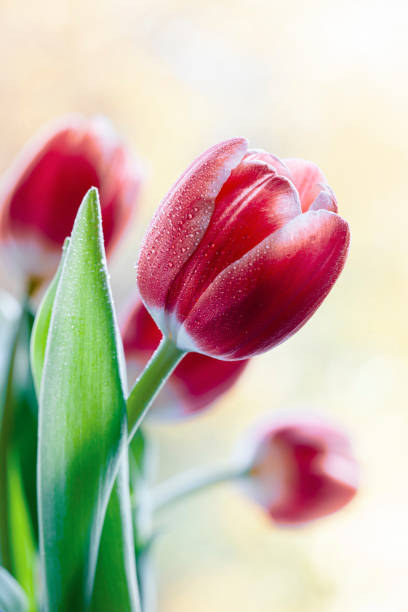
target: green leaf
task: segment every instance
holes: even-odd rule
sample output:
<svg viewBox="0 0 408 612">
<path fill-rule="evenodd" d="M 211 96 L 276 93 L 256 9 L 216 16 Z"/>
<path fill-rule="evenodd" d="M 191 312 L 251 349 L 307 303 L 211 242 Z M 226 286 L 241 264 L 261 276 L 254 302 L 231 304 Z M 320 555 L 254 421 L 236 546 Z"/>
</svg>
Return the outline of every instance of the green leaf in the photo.
<svg viewBox="0 0 408 612">
<path fill-rule="evenodd" d="M 28 595 L 30 605 L 27 607 L 31 610 L 35 610 L 35 584 L 36 554 L 32 526 L 30 520 L 30 514 L 28 509 L 23 487 L 22 476 L 20 468 L 20 459 L 18 453 L 15 451 L 10 454 L 8 470 L 8 482 L 9 492 L 8 496 L 10 525 L 9 523 L 13 573 Z"/>
<path fill-rule="evenodd" d="M 135 557 L 133 546 L 133 531 L 131 519 L 129 487 L 125 486 L 128 469 L 128 460 L 125 452 L 121 459 L 121 467 L 111 495 L 105 519 L 99 551 L 92 604 L 92 609 L 99 612 L 116 610 L 134 612 L 139 610 L 139 603 L 136 574 Z M 67 238 L 64 247 L 63 255 L 57 272 L 46 293 L 38 310 L 31 340 L 31 355 L 32 369 L 35 373 L 36 389 L 40 388 L 45 356 L 46 346 L 53 305 L 67 250 L 69 239 Z"/>
<path fill-rule="evenodd" d="M 46 594 L 46 609 L 60 612 L 85 610 L 89 606 L 93 587 L 99 542 L 107 504 L 118 466 L 120 454 L 126 444 L 126 409 L 118 356 L 119 341 L 104 253 L 100 209 L 97 191 L 93 188 L 86 195 L 79 209 L 58 284 L 50 323 L 40 395 L 39 424 L 38 480 L 40 543 Z"/>
<path fill-rule="evenodd" d="M 40 386 L 44 364 L 45 357 L 46 345 L 53 306 L 57 289 L 65 259 L 70 239 L 67 237 L 64 243 L 62 255 L 58 269 L 44 295 L 37 313 L 31 335 L 30 351 L 31 367 L 34 380 L 37 397 L 39 397 L 40 391 Z"/>
<path fill-rule="evenodd" d="M 36 402 L 33 390 L 28 358 L 29 336 L 32 324 L 32 314 L 26 301 L 19 309 L 19 315 L 13 322 L 12 328 L 13 332 L 6 345 L 4 361 L 8 364 L 3 371 L 0 431 L 0 497 L 1 501 L 0 510 L 0 542 L 2 565 L 14 574 L 10 541 L 10 512 L 8 480 L 8 466 L 11 452 L 15 452 L 16 448 L 21 450 L 21 461 L 30 454 L 26 472 L 24 476 L 24 488 L 32 510 L 32 521 L 36 517 L 35 486 L 35 473 L 37 431 L 36 424 Z"/>
<path fill-rule="evenodd" d="M 10 321 L 13 332 L 5 346 L 4 361 L 7 365 L 3 372 L 2 405 L 2 416 L 0 430 L 0 530 L 2 563 L 5 569 L 9 570 L 25 590 L 29 597 L 29 610 L 35 609 L 35 526 L 37 521 L 36 502 L 36 457 L 37 435 L 37 407 L 28 358 L 29 341 L 33 318 L 28 302 L 25 299 L 22 305 L 17 307 L 19 314 Z"/>
<path fill-rule="evenodd" d="M 92 612 L 111 612 L 115 610 L 122 612 L 138 612 L 140 609 L 135 557 L 129 486 L 128 461 L 125 453 L 124 454 L 108 507 L 102 534 L 95 580 L 95 586 L 91 608 Z"/>
<path fill-rule="evenodd" d="M 2 376 L 1 401 L 0 440 L 0 541 L 1 564 L 8 570 L 12 571 L 12 566 L 10 542 L 8 492 L 8 462 L 9 452 L 11 444 L 14 420 L 14 411 L 17 404 L 16 400 L 15 367 L 19 338 L 23 322 L 23 315 L 24 311 L 20 307 L 19 314 L 13 322 L 12 331 L 7 339 Z"/>
<path fill-rule="evenodd" d="M 151 559 L 151 544 L 153 540 L 150 489 L 148 484 L 152 475 L 152 459 L 151 448 L 143 433 L 142 428 L 138 428 L 129 446 L 130 481 L 133 506 L 134 545 L 135 549 L 138 584 L 142 610 L 151 610 L 155 608 L 155 592 Z"/>
<path fill-rule="evenodd" d="M 1 612 L 26 612 L 28 609 L 28 601 L 24 592 L 18 583 L 4 568 L 0 568 L 0 608 Z"/>
<path fill-rule="evenodd" d="M 28 303 L 24 302 L 22 323 L 18 340 L 16 359 L 13 372 L 14 397 L 12 443 L 16 453 L 17 469 L 21 472 L 20 476 L 26 501 L 26 507 L 30 514 L 31 526 L 36 545 L 38 541 L 38 524 L 36 486 L 36 469 L 38 422 L 38 407 L 30 365 L 29 356 L 30 338 L 34 321 L 34 317 Z M 25 586 L 16 574 L 17 579 Z"/>
</svg>

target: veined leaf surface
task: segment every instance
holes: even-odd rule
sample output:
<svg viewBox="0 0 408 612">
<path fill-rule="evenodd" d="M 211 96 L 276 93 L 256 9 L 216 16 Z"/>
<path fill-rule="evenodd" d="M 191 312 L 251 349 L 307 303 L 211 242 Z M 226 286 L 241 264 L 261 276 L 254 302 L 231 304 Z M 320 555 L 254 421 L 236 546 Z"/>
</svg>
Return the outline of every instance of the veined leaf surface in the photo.
<svg viewBox="0 0 408 612">
<path fill-rule="evenodd" d="M 40 543 L 46 594 L 46 608 L 50 611 L 80 611 L 88 608 L 92 592 L 99 543 L 106 507 L 117 470 L 120 453 L 126 445 L 126 407 L 119 364 L 118 335 L 108 278 L 103 242 L 99 200 L 96 189 L 91 189 L 86 195 L 79 209 L 59 280 L 50 321 L 40 395 L 39 424 L 38 480 Z"/>
</svg>

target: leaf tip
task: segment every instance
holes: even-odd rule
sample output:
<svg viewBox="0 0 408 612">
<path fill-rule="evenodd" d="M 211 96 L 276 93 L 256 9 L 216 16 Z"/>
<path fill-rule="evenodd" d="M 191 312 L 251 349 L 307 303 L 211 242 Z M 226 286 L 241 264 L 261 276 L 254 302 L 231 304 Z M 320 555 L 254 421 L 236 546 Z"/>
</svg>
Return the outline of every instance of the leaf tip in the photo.
<svg viewBox="0 0 408 612">
<path fill-rule="evenodd" d="M 86 193 L 83 199 L 81 204 L 80 209 L 85 209 L 90 212 L 92 216 L 97 218 L 101 215 L 100 208 L 99 192 L 97 187 L 91 187 Z"/>
</svg>

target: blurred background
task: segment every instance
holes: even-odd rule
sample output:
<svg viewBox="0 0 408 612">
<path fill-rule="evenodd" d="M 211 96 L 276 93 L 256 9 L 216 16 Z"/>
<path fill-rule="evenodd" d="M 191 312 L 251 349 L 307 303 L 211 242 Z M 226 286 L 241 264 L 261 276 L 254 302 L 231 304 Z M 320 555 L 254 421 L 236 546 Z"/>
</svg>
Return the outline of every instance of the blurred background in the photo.
<svg viewBox="0 0 408 612">
<path fill-rule="evenodd" d="M 281 156 L 305 157 L 320 164 L 337 195 L 340 211 L 352 227 L 352 247 L 345 271 L 323 306 L 302 331 L 269 354 L 254 359 L 239 384 L 210 411 L 187 423 L 148 427 L 158 453 L 158 478 L 225 459 L 246 427 L 265 412 L 312 411 L 332 419 L 350 432 L 361 464 L 361 491 L 353 503 L 340 513 L 305 528 L 278 530 L 232 488 L 216 489 L 170 511 L 155 549 L 160 612 L 270 612 L 406 612 L 408 424 L 406 397 L 408 329 L 406 315 L 408 292 L 406 197 L 408 157 L 407 4 L 401 0 L 311 1 L 237 0 L 154 0 L 46 1 L 0 0 L 1 38 L 0 171 L 4 170 L 27 139 L 45 122 L 67 112 L 106 113 L 145 163 L 146 183 L 137 221 L 111 265 L 113 289 L 119 309 L 134 290 L 137 246 L 144 229 L 158 202 L 191 159 L 216 140 L 244 134 L 252 144 Z M 0 286 L 16 291 L 15 281 L 2 268 Z"/>
</svg>

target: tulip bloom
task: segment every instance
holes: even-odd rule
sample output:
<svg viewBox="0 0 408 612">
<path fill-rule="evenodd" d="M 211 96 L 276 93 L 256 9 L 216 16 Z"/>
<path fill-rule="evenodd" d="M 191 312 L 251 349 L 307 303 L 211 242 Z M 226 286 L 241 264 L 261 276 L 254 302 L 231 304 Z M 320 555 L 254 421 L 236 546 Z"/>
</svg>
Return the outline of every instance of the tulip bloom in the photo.
<svg viewBox="0 0 408 612">
<path fill-rule="evenodd" d="M 338 510 L 348 503 L 356 494 L 358 470 L 347 436 L 335 428 L 322 422 L 302 419 L 292 421 L 288 420 L 270 425 L 262 426 L 256 433 L 249 446 L 251 467 L 242 484 L 244 491 L 258 504 L 264 508 L 272 519 L 279 523 L 299 523 L 322 517 Z"/>
<path fill-rule="evenodd" d="M 179 348 L 229 360 L 246 358 L 265 351 L 287 339 L 307 321 L 327 295 L 343 268 L 349 245 L 349 226 L 337 213 L 336 200 L 321 171 L 312 163 L 297 159 L 280 160 L 268 153 L 248 150 L 245 139 L 236 138 L 213 146 L 194 161 L 175 184 L 161 204 L 144 239 L 138 262 L 137 277 L 140 294 L 150 313 L 165 336 L 172 339 Z"/>
<path fill-rule="evenodd" d="M 106 249 L 109 254 L 121 235 L 137 202 L 142 173 L 134 159 L 121 143 L 108 120 L 102 117 L 87 118 L 80 116 L 71 116 L 39 135 L 23 152 L 4 178 L 0 195 L 0 244 L 28 280 L 41 280 L 51 275 L 57 264 L 65 237 L 70 235 L 77 210 L 87 190 L 93 186 L 99 187 Z"/>
<path fill-rule="evenodd" d="M 221 361 L 201 354 L 189 353 L 175 369 L 154 403 L 150 414 L 154 417 L 169 419 L 178 419 L 193 416 L 208 407 L 235 383 L 247 365 L 248 360 L 234 361 Z M 133 381 L 142 371 L 162 338 L 162 334 L 141 301 L 137 300 L 132 306 L 122 328 L 122 334 L 127 365 L 129 373 L 129 381 Z"/>
</svg>

